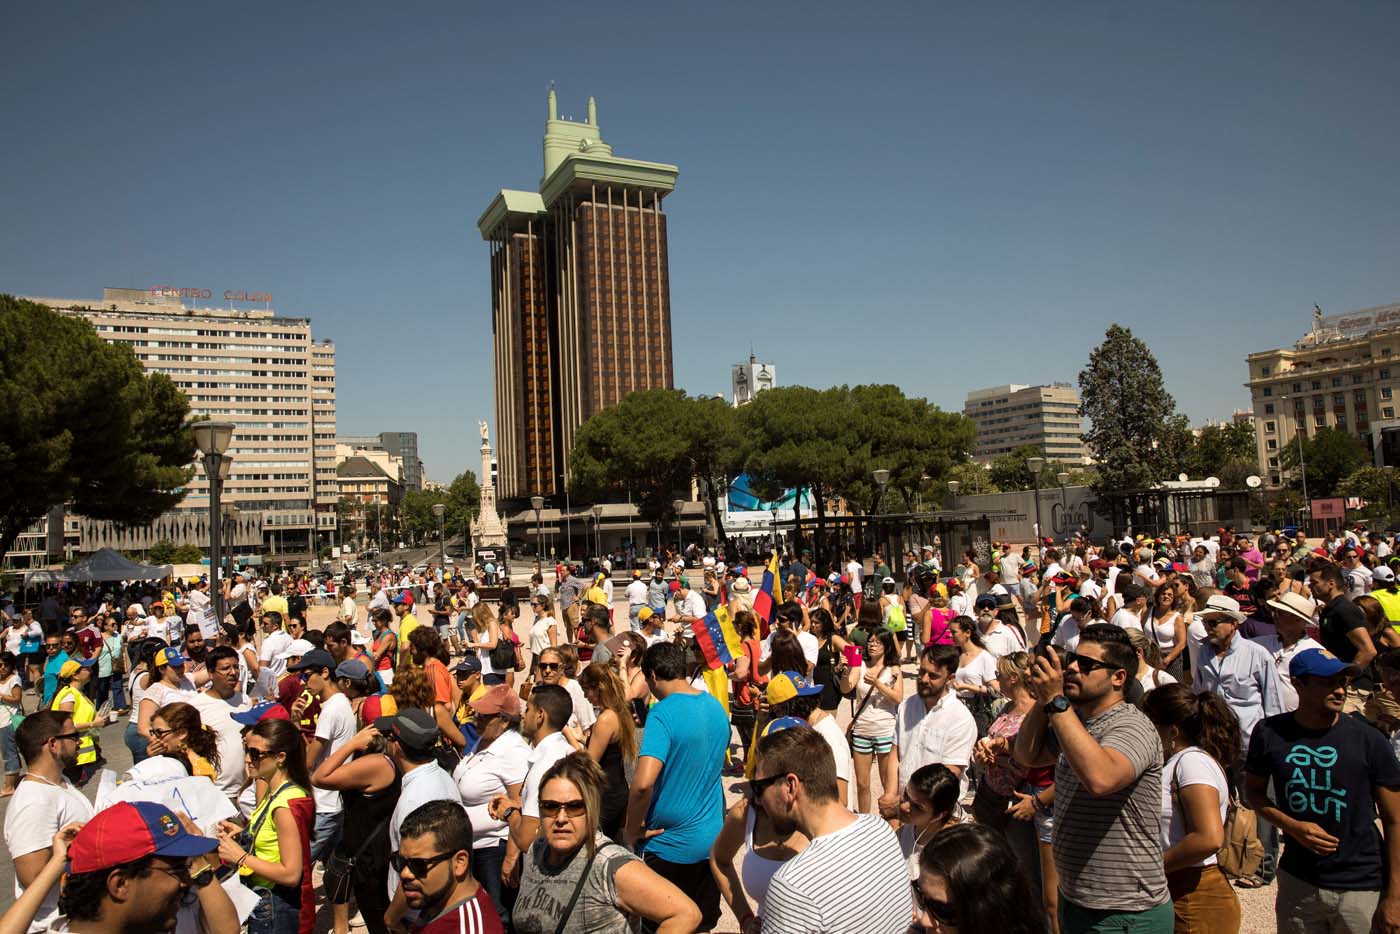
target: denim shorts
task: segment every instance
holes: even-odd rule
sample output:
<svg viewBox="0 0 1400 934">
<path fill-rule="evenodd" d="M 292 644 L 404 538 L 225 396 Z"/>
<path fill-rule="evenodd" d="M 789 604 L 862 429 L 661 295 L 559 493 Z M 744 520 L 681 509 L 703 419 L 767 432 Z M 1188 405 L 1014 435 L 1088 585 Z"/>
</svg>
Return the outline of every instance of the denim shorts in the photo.
<svg viewBox="0 0 1400 934">
<path fill-rule="evenodd" d="M 297 934 L 299 927 L 300 906 L 289 899 L 289 889 L 280 886 L 272 888 L 256 888 L 252 890 L 262 896 L 247 920 L 247 934 Z"/>
<path fill-rule="evenodd" d="M 14 728 L 7 724 L 0 728 L 0 750 L 3 754 L 4 770 L 6 774 L 15 774 L 20 772 L 22 766 L 14 735 Z"/>
<path fill-rule="evenodd" d="M 894 737 L 890 736 L 875 738 L 870 738 L 852 734 L 851 741 L 854 752 L 864 754 L 876 754 L 883 755 L 888 753 L 892 750 L 894 743 Z"/>
</svg>

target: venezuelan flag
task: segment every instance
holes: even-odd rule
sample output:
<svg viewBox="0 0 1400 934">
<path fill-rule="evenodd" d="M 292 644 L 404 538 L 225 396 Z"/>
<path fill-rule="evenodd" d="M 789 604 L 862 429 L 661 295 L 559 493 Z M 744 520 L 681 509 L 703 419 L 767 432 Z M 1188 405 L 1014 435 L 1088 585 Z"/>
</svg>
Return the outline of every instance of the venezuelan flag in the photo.
<svg viewBox="0 0 1400 934">
<path fill-rule="evenodd" d="M 698 644 L 710 669 L 720 668 L 733 662 L 734 657 L 724 628 L 716 614 L 722 611 L 718 609 L 701 619 L 695 620 L 691 625 Z M 736 636 L 734 645 L 737 649 L 739 645 Z M 734 631 L 731 623 L 729 627 L 730 632 Z M 727 622 L 728 613 L 724 611 Z"/>
<path fill-rule="evenodd" d="M 767 638 L 776 606 L 783 601 L 778 553 L 774 551 L 764 572 L 762 582 L 753 600 L 753 611 L 760 622 L 760 638 Z"/>
</svg>

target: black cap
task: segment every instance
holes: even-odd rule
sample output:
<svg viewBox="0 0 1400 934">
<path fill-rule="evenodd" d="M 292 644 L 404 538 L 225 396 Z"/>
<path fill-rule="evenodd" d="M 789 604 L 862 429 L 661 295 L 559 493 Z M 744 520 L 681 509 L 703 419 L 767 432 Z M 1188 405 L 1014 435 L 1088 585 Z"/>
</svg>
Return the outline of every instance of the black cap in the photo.
<svg viewBox="0 0 1400 934">
<path fill-rule="evenodd" d="M 431 749 L 437 744 L 440 733 L 435 721 L 427 712 L 418 708 L 405 708 L 396 715 L 380 717 L 374 723 L 375 729 L 394 738 L 405 748 L 414 751 L 423 752 Z"/>
<path fill-rule="evenodd" d="M 299 661 L 287 666 L 287 671 L 298 671 L 312 669 L 328 668 L 334 671 L 336 667 L 336 662 L 329 652 L 317 648 L 301 656 Z"/>
</svg>

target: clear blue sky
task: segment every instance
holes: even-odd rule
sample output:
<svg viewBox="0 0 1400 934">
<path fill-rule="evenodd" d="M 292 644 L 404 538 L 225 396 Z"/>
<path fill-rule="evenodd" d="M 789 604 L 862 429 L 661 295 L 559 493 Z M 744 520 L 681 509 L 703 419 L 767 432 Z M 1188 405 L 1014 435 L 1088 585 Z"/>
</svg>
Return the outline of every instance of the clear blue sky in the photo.
<svg viewBox="0 0 1400 934">
<path fill-rule="evenodd" d="M 682 173 L 668 208 L 677 384 L 693 393 L 728 391 L 728 368 L 755 347 L 787 383 L 891 382 L 957 410 L 967 390 L 1004 382 L 1073 381 L 1110 321 L 1129 326 L 1155 350 L 1180 408 L 1198 422 L 1246 405 L 1244 354 L 1297 340 L 1316 300 L 1329 313 L 1400 300 L 1400 99 L 1393 65 L 1400 6 L 1389 4 L 858 5 L 821 3 L 589 4 L 150 3 L 9 4 L 3 14 L 0 291 L 96 298 L 103 286 L 179 285 L 272 292 L 279 312 L 312 316 L 315 336 L 337 342 L 340 431 L 417 430 L 430 477 L 444 481 L 475 462 L 476 419 L 493 420 L 487 254 L 474 222 L 498 187 L 532 188 L 539 181 L 546 87 L 556 81 L 562 113 L 583 117 L 587 95 L 597 96 L 603 135 L 618 155 L 679 164 Z"/>
</svg>

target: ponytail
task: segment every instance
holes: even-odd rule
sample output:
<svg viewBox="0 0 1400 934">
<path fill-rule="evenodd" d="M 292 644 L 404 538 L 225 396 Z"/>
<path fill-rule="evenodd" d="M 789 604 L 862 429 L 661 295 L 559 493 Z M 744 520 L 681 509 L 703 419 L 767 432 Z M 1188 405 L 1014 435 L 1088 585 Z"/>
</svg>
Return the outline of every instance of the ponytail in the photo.
<svg viewBox="0 0 1400 934">
<path fill-rule="evenodd" d="M 1195 695 L 1183 684 L 1171 684 L 1149 691 L 1144 698 L 1142 706 L 1144 712 L 1157 727 L 1176 726 L 1188 742 L 1202 749 L 1227 771 L 1233 766 L 1241 753 L 1241 739 L 1238 717 L 1225 701 L 1211 691 Z"/>
</svg>

